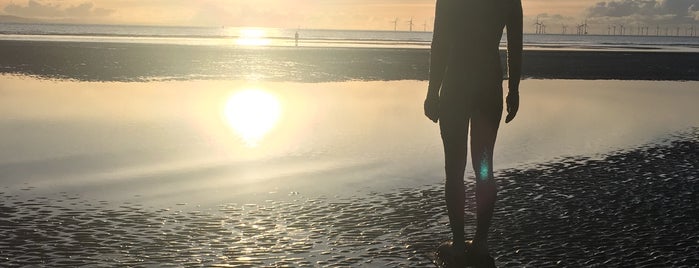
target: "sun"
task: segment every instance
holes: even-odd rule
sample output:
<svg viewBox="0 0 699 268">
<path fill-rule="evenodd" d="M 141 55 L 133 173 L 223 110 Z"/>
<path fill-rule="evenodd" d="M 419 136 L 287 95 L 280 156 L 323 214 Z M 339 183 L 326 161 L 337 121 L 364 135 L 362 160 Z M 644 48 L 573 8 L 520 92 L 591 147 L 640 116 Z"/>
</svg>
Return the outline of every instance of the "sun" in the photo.
<svg viewBox="0 0 699 268">
<path fill-rule="evenodd" d="M 277 97 L 269 92 L 257 89 L 247 89 L 232 94 L 227 100 L 223 111 L 226 122 L 242 139 L 248 146 L 253 147 L 257 146 L 267 133 L 274 128 L 279 120 L 281 113 L 281 106 Z"/>
</svg>

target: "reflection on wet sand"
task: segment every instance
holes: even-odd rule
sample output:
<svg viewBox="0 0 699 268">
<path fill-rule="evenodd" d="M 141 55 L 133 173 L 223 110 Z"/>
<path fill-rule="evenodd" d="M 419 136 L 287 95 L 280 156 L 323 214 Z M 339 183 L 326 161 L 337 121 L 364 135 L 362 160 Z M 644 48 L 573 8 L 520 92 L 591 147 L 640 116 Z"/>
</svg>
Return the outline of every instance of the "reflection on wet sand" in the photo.
<svg viewBox="0 0 699 268">
<path fill-rule="evenodd" d="M 420 138 L 432 132 L 430 128 L 415 129 L 415 125 L 403 123 L 406 116 L 418 118 L 419 112 L 413 104 L 422 92 L 405 88 L 418 83 L 413 81 L 386 83 L 333 83 L 327 84 L 271 83 L 239 81 L 177 81 L 142 83 L 94 83 L 40 80 L 23 77 L 4 77 L 0 113 L 0 136 L 4 150 L 0 151 L 0 164 L 4 184 L 11 186 L 31 183 L 48 193 L 77 191 L 90 197 L 155 204 L 174 202 L 213 204 L 232 199 L 239 199 L 241 193 L 312 190 L 346 193 L 339 185 L 357 185 L 381 175 L 389 178 L 380 182 L 390 186 L 393 177 L 405 168 L 397 162 L 437 145 L 435 140 Z M 424 161 L 416 161 L 416 168 L 425 166 Z M 437 154 L 436 150 L 421 155 Z M 427 168 L 416 173 L 431 172 Z M 420 126 L 430 126 L 425 121 Z"/>
<path fill-rule="evenodd" d="M 265 30 L 260 28 L 243 28 L 237 30 L 238 37 L 236 41 L 236 45 L 247 46 L 265 46 L 270 44 L 271 42 L 266 36 Z"/>
<path fill-rule="evenodd" d="M 164 202 L 210 204 L 241 198 L 239 194 L 294 191 L 346 194 L 357 191 L 394 189 L 396 185 L 413 188 L 440 180 L 442 169 L 440 143 L 436 125 L 424 119 L 421 107 L 425 83 L 417 81 L 322 83 L 315 84 L 242 81 L 177 81 L 138 83 L 97 83 L 39 80 L 31 78 L 4 76 L 0 102 L 0 160 L 3 183 L 8 186 L 30 183 L 42 185 L 46 192 L 75 191 L 95 197 L 152 204 Z M 699 124 L 695 102 L 697 94 L 695 82 L 564 81 L 524 80 L 523 85 L 521 118 L 503 127 L 494 158 L 495 170 L 530 163 L 545 162 L 566 155 L 594 155 L 647 143 L 670 133 Z M 165 182 L 171 187 L 156 187 Z"/>
<path fill-rule="evenodd" d="M 277 97 L 265 91 L 257 89 L 245 89 L 247 90 L 238 91 L 231 95 L 227 101 L 223 109 L 223 113 L 227 122 L 233 130 L 239 134 L 248 146 L 256 146 L 261 139 L 271 130 L 275 127 L 282 112 L 280 104 Z"/>
</svg>

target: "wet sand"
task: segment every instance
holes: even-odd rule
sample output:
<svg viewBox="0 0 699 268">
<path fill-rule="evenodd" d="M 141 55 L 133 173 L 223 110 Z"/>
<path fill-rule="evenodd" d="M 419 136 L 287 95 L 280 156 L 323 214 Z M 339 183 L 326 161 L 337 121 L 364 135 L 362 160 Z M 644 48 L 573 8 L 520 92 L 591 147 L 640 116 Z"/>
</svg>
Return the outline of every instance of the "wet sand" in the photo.
<svg viewBox="0 0 699 268">
<path fill-rule="evenodd" d="M 223 203 L 265 199 L 265 193 L 300 192 L 304 194 L 353 195 L 358 191 L 383 191 L 403 187 L 416 187 L 442 180 L 443 159 L 438 126 L 423 117 L 422 104 L 426 83 L 421 81 L 305 83 L 238 81 L 171 81 L 140 83 L 114 83 L 40 80 L 27 77 L 2 77 L 3 88 L 0 93 L 0 180 L 14 192 L 28 183 L 37 188 L 32 193 L 42 197 L 64 192 L 117 203 L 132 202 L 156 207 L 182 203 L 191 205 L 214 206 Z M 699 125 L 699 114 L 695 101 L 699 96 L 695 82 L 524 80 L 522 84 L 522 106 L 515 121 L 501 125 L 493 161 L 497 169 L 518 167 L 550 161 L 562 156 L 593 156 L 653 142 L 674 132 Z M 225 115 L 225 108 L 237 92 L 255 90 L 273 95 L 279 105 L 279 117 L 264 134 L 254 130 L 260 125 L 241 125 Z M 247 142 L 251 134 L 260 136 L 254 146 Z M 254 109 L 245 114 L 257 115 Z"/>
<path fill-rule="evenodd" d="M 115 266 L 231 266 L 236 267 L 319 266 L 431 267 L 430 252 L 449 235 L 443 197 L 441 147 L 437 126 L 424 118 L 421 108 L 426 82 L 420 81 L 317 83 L 280 83 L 253 81 L 171 81 L 140 83 L 117 83 L 41 80 L 24 76 L 2 76 L 0 111 L 0 238 L 0 262 L 9 266 Z M 699 130 L 696 82 L 524 80 L 522 84 L 522 106 L 516 121 L 501 126 L 494 158 L 501 191 L 492 237 L 494 255 L 501 266 L 612 266 L 690 266 L 697 261 L 696 197 Z M 281 107 L 280 120 L 254 147 L 247 144 L 222 112 L 234 93 L 254 88 L 275 95 Z M 467 224 L 473 226 L 473 200 L 469 200 Z M 469 197 L 473 190 L 473 180 L 467 180 Z"/>
<path fill-rule="evenodd" d="M 428 76 L 429 49 L 346 48 L 307 48 L 279 47 L 242 49 L 234 46 L 205 46 L 146 44 L 17 41 L 0 41 L 0 51 L 4 52 L 0 60 L 0 73 L 30 75 L 44 78 L 69 79 L 84 81 L 141 81 L 202 79 L 249 80 L 313 82 L 426 80 Z M 528 50 L 524 52 L 523 77 L 542 79 L 607 79 L 630 80 L 699 80 L 699 70 L 696 64 L 699 60 L 699 52 L 635 51 L 631 49 L 627 51 L 553 50 Z M 504 59 L 504 50 L 501 54 Z"/>
<path fill-rule="evenodd" d="M 7 266 L 75 266 L 148 265 L 181 266 L 199 265 L 224 267 L 323 266 L 430 267 L 429 252 L 449 236 L 441 184 L 436 183 L 420 187 L 373 193 L 361 197 L 339 198 L 328 196 L 306 196 L 294 193 L 277 195 L 258 203 L 226 203 L 210 209 L 189 211 L 181 210 L 176 206 L 160 209 L 129 203 L 113 207 L 107 201 L 89 200 L 67 193 L 54 197 L 41 197 L 25 200 L 16 194 L 0 190 L 3 201 L 0 206 L 0 257 Z M 497 172 L 501 196 L 497 204 L 492 235 L 492 251 L 499 266 L 570 266 L 690 267 L 699 262 L 697 188 L 699 184 L 699 128 L 692 128 L 654 144 L 610 153 L 598 160 L 583 156 L 565 158 L 524 169 L 508 169 Z M 474 226 L 474 214 L 466 214 L 467 226 Z M 467 192 L 473 193 L 473 183 L 468 183 Z M 473 211 L 473 202 L 467 202 L 468 211 Z M 22 190 L 30 193 L 35 190 L 29 186 Z"/>
</svg>

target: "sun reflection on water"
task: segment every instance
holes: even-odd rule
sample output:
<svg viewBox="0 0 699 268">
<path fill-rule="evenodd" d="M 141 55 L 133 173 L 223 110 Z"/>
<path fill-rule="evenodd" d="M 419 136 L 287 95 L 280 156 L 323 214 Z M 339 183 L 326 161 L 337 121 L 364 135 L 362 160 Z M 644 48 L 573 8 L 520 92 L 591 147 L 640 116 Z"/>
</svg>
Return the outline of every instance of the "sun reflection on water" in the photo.
<svg viewBox="0 0 699 268">
<path fill-rule="evenodd" d="M 246 89 L 232 94 L 226 102 L 223 112 L 226 122 L 242 139 L 248 147 L 255 147 L 263 139 L 265 135 L 277 125 L 281 114 L 281 106 L 278 98 L 274 95 L 266 91 L 258 89 Z"/>
<path fill-rule="evenodd" d="M 236 39 L 236 44 L 243 46 L 264 46 L 270 44 L 270 40 L 266 38 L 266 33 L 264 29 L 256 28 L 244 28 L 239 30 L 239 36 L 237 40 Z"/>
</svg>

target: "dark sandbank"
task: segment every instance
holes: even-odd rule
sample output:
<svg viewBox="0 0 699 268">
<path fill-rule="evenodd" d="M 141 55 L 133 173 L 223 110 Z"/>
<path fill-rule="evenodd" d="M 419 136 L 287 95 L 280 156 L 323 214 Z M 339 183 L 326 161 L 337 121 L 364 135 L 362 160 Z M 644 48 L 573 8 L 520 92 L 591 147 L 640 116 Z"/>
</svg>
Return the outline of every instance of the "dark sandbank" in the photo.
<svg viewBox="0 0 699 268">
<path fill-rule="evenodd" d="M 266 201 L 247 204 L 223 204 L 214 210 L 186 211 L 174 205 L 171 209 L 146 207 L 130 203 L 115 205 L 68 194 L 28 198 L 37 189 L 30 185 L 18 192 L 0 188 L 0 261 L 6 266 L 79 266 L 146 266 L 151 265 L 256 267 L 277 266 L 328 266 L 431 267 L 430 252 L 449 236 L 441 182 L 423 187 L 362 195 L 347 200 L 321 196 L 309 197 L 296 193 L 280 195 Z M 599 158 L 573 157 L 525 168 L 504 170 L 497 173 L 501 189 L 492 232 L 492 251 L 499 266 L 532 267 L 562 266 L 645 267 L 690 267 L 699 263 L 699 196 L 699 127 L 662 141 L 635 149 L 615 152 Z M 474 226 L 473 199 L 467 201 L 467 226 Z M 473 183 L 469 181 L 467 192 L 473 193 Z"/>
<path fill-rule="evenodd" d="M 140 81 L 163 80 L 213 79 L 318 82 L 361 80 L 426 80 L 428 73 L 429 49 L 347 48 L 293 48 L 289 47 L 259 48 L 242 48 L 234 46 L 202 46 L 146 44 L 21 41 L 0 41 L 0 73 L 29 75 L 55 79 L 72 79 L 84 81 Z M 524 52 L 524 77 L 546 79 L 608 79 L 631 80 L 699 80 L 699 53 L 644 51 L 588 51 L 533 50 Z"/>
</svg>

